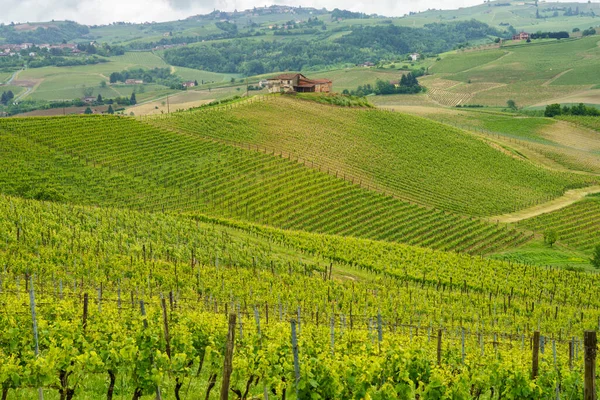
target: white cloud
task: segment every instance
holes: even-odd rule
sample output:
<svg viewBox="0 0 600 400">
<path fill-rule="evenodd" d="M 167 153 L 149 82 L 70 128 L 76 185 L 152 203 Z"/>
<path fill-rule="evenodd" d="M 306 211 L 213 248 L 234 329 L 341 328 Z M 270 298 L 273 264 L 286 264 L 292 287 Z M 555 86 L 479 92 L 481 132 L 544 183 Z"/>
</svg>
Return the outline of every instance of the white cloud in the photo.
<svg viewBox="0 0 600 400">
<path fill-rule="evenodd" d="M 113 2 L 105 0 L 0 0 L 0 22 L 6 23 L 15 22 L 33 22 L 68 19 L 87 24 L 104 24 L 116 21 L 142 22 L 149 21 L 165 21 L 185 18 L 191 15 L 211 12 L 216 9 L 227 11 L 248 9 L 254 7 L 277 4 L 333 9 L 338 8 L 392 16 L 398 16 L 413 11 L 424 10 L 430 8 L 443 8 L 447 9 L 479 4 L 481 0 L 406 0 L 401 2 L 393 0 L 361 0 L 350 2 L 339 0 L 318 1 L 314 0 L 132 0 Z"/>
</svg>

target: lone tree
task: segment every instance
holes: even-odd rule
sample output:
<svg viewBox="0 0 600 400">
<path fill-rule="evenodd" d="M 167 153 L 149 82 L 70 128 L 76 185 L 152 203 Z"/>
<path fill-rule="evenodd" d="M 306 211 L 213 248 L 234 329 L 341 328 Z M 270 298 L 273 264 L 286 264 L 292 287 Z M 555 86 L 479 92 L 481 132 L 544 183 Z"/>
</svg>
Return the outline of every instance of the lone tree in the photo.
<svg viewBox="0 0 600 400">
<path fill-rule="evenodd" d="M 98 94 L 96 102 L 101 104 L 103 102 L 103 98 L 102 98 L 101 94 Z"/>
<path fill-rule="evenodd" d="M 595 267 L 593 268 L 600 269 L 600 244 L 598 245 L 596 245 L 593 252 L 593 256 L 590 260 L 591 264 Z"/>
<path fill-rule="evenodd" d="M 544 232 L 544 242 L 547 244 L 551 247 L 552 247 L 554 243 L 558 240 L 558 234 L 556 230 L 546 230 L 548 231 Z"/>
<path fill-rule="evenodd" d="M 511 99 L 507 101 L 507 106 L 512 110 L 517 110 L 517 106 L 515 101 Z"/>
<path fill-rule="evenodd" d="M 137 103 L 135 92 L 134 91 L 131 95 L 130 100 L 130 104 L 132 105 L 136 105 Z"/>
<path fill-rule="evenodd" d="M 88 114 L 93 114 L 93 112 L 90 107 L 87 107 L 84 112 L 84 114 L 90 115 Z"/>
<path fill-rule="evenodd" d="M 112 105 L 109 105 L 107 112 L 107 113 L 112 115 L 113 113 L 114 115 L 114 108 L 113 110 Z"/>
</svg>

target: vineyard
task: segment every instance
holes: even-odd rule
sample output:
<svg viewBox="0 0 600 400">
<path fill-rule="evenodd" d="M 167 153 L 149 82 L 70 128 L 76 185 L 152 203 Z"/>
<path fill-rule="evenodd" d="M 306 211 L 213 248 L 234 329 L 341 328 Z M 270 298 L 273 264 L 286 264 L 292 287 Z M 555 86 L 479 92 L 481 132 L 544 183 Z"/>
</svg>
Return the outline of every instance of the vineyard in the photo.
<svg viewBox="0 0 600 400">
<path fill-rule="evenodd" d="M 560 196 L 566 189 L 596 183 L 596 177 L 555 172 L 506 155 L 483 140 L 452 127 L 416 117 L 368 109 L 347 109 L 284 97 L 268 97 L 263 101 L 243 100 L 223 106 L 142 119 L 111 116 L 77 116 L 50 118 L 0 119 L 0 384 L 1 400 L 184 399 L 294 400 L 299 399 L 583 399 L 590 362 L 590 331 L 600 329 L 600 298 L 589 295 L 600 283 L 600 274 L 502 261 L 484 256 L 538 242 L 547 225 L 559 232 L 560 242 L 586 252 L 593 241 L 599 209 L 594 198 L 515 225 L 486 222 L 481 216 L 518 209 Z"/>
<path fill-rule="evenodd" d="M 596 178 L 552 172 L 505 155 L 484 142 L 460 130 L 419 118 L 376 110 L 334 108 L 282 97 L 271 97 L 269 101 L 244 104 L 231 110 L 217 110 L 176 113 L 168 116 L 149 119 L 147 122 L 160 127 L 239 146 L 300 159 L 334 175 L 360 182 L 402 199 L 435 208 L 465 215 L 485 216 L 502 214 L 541 203 L 563 194 L 567 188 L 585 186 L 594 182 Z"/>
<path fill-rule="evenodd" d="M 89 117 L 39 118 L 0 121 L 0 148 L 4 156 L 0 160 L 0 187 L 4 193 L 44 200 L 56 200 L 90 205 L 119 207 L 156 212 L 168 211 L 198 213 L 227 217 L 285 228 L 406 243 L 474 254 L 483 254 L 518 245 L 529 240 L 532 234 L 479 220 L 416 205 L 376 191 L 358 179 L 342 179 L 306 166 L 306 161 L 299 162 L 281 154 L 267 154 L 218 143 L 194 136 L 158 129 L 131 119 L 93 116 Z"/>
<path fill-rule="evenodd" d="M 555 398 L 583 398 L 583 329 L 596 329 L 600 316 L 600 300 L 585 294 L 599 283 L 599 276 L 488 260 L 383 242 L 286 231 L 221 219 L 58 204 L 0 196 L 0 252 L 1 278 L 0 384 L 6 399 L 34 398 L 40 390 L 48 399 L 143 398 L 216 398 L 228 386 L 231 398 L 313 399 L 412 398 Z M 539 351 L 539 360 L 531 378 L 531 346 Z M 539 342 L 531 340 L 533 330 L 542 332 Z"/>
<path fill-rule="evenodd" d="M 518 226 L 524 228 L 534 230 L 538 232 L 545 232 L 551 230 L 555 230 L 558 235 L 559 241 L 573 248 L 583 250 L 590 253 L 595 246 L 600 244 L 600 200 L 595 197 L 591 197 L 574 204 L 561 210 L 546 214 L 520 222 Z"/>
</svg>

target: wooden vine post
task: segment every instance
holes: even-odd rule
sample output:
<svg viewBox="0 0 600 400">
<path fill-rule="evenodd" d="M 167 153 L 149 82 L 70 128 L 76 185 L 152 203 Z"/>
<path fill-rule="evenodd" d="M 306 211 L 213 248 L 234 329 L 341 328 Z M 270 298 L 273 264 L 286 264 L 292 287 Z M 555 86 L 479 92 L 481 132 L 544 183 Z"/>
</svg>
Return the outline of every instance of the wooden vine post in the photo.
<svg viewBox="0 0 600 400">
<path fill-rule="evenodd" d="M 87 325 L 88 311 L 89 298 L 87 293 L 85 293 L 84 296 L 82 322 L 82 328 L 84 333 L 85 333 Z"/>
<path fill-rule="evenodd" d="M 595 379 L 596 369 L 597 339 L 596 331 L 586 331 L 584 334 L 585 367 L 584 390 L 584 400 L 597 400 L 596 391 Z"/>
<path fill-rule="evenodd" d="M 35 347 L 34 352 L 36 359 L 39 354 L 39 349 L 38 328 L 35 307 L 35 297 L 33 281 L 33 277 L 30 277 L 29 293 L 30 299 L 30 305 L 32 320 L 34 339 Z M 42 387 L 38 387 L 38 399 L 43 400 L 43 391 Z"/>
<path fill-rule="evenodd" d="M 236 314 L 232 313 L 229 317 L 229 324 L 227 340 L 227 344 L 224 362 L 222 383 L 221 387 L 220 400 L 228 400 L 228 395 L 230 383 L 230 379 L 232 371 L 232 363 L 234 348 L 235 333 L 236 323 Z"/>
<path fill-rule="evenodd" d="M 442 349 L 442 329 L 438 329 L 437 344 L 437 361 L 438 365 L 441 365 Z"/>
<path fill-rule="evenodd" d="M 540 339 L 540 334 L 539 330 L 534 332 L 533 340 L 532 369 L 531 379 L 534 380 L 536 379 L 539 373 L 539 361 Z"/>
</svg>

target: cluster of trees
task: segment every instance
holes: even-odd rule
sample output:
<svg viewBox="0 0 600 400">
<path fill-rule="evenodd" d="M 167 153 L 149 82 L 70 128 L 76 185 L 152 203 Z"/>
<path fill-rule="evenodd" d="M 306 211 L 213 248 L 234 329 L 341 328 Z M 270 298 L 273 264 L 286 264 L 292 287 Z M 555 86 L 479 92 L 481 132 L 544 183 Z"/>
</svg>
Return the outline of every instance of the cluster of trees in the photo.
<svg viewBox="0 0 600 400">
<path fill-rule="evenodd" d="M 47 55 L 49 56 L 31 58 L 27 64 L 28 68 L 40 68 L 50 66 L 65 67 L 70 66 L 93 65 L 108 62 L 108 60 L 94 56 L 90 57 L 81 58 L 69 57 L 58 57 Z"/>
<path fill-rule="evenodd" d="M 215 23 L 216 27 L 225 32 L 231 35 L 237 35 L 238 31 L 238 27 L 236 23 L 222 22 L 221 21 Z"/>
<path fill-rule="evenodd" d="M 359 87 L 355 90 L 352 91 L 344 90 L 342 94 L 362 97 L 373 94 L 378 95 L 403 94 L 415 94 L 420 92 L 424 89 L 419 83 L 414 73 L 409 73 L 402 76 L 398 83 L 394 83 L 378 79 L 375 85 L 367 84 Z"/>
<path fill-rule="evenodd" d="M 0 104 L 5 105 L 7 105 L 14 97 L 14 93 L 10 90 L 2 93 L 2 94 L 0 97 Z"/>
<path fill-rule="evenodd" d="M 14 44 L 29 43 L 39 44 L 46 43 L 60 43 L 64 41 L 68 41 L 83 37 L 89 33 L 89 28 L 84 25 L 80 25 L 74 22 L 68 21 L 67 22 L 55 23 L 48 27 L 39 27 L 33 30 L 16 30 L 14 24 L 4 25 L 0 25 L 0 37 L 3 37 L 7 43 L 16 43 Z"/>
<path fill-rule="evenodd" d="M 167 86 L 173 89 L 182 89 L 182 81 L 180 77 L 172 74 L 170 68 L 158 68 L 150 69 L 136 68 L 138 69 L 123 70 L 125 71 L 111 73 L 109 79 L 111 83 L 125 82 L 129 79 L 143 80 L 144 83 L 155 83 Z"/>
<path fill-rule="evenodd" d="M 368 26 L 356 29 L 350 34 L 338 39 L 339 43 L 348 46 L 361 48 L 382 49 L 390 53 L 403 54 L 415 51 L 423 53 L 441 53 L 452 49 L 461 44 L 491 36 L 506 36 L 501 32 L 487 24 L 474 20 L 448 23 L 438 23 L 428 24 L 421 28 L 402 27 L 393 25 L 385 26 Z"/>
<path fill-rule="evenodd" d="M 597 33 L 595 28 L 591 27 L 583 31 L 582 32 L 582 36 L 591 36 L 596 34 Z"/>
<path fill-rule="evenodd" d="M 568 32 L 564 31 L 560 31 L 558 32 L 539 32 L 531 34 L 531 39 L 562 39 L 569 38 L 570 36 Z"/>
<path fill-rule="evenodd" d="M 332 11 L 331 15 L 331 19 L 333 20 L 342 19 L 365 19 L 370 18 L 370 16 L 366 14 L 359 12 L 353 12 L 346 10 L 341 10 L 337 8 L 336 8 Z"/>
<path fill-rule="evenodd" d="M 562 106 L 562 108 L 560 104 L 555 104 L 547 105 L 544 114 L 547 117 L 553 117 L 562 115 L 583 116 L 600 116 L 600 110 L 593 107 L 589 107 L 582 103 L 579 104 L 571 107 L 567 106 Z"/>
<path fill-rule="evenodd" d="M 249 76 L 279 71 L 313 69 L 344 64 L 359 64 L 376 59 L 401 59 L 405 54 L 415 51 L 422 53 L 439 53 L 452 49 L 462 43 L 487 37 L 491 35 L 498 36 L 503 34 L 484 23 L 473 20 L 439 24 L 429 24 L 422 28 L 399 27 L 392 25 L 356 28 L 353 32 L 334 41 L 313 41 L 305 40 L 283 41 L 233 40 L 224 42 L 210 43 L 196 47 L 183 47 L 165 51 L 164 57 L 167 62 L 172 65 L 225 73 L 239 73 Z"/>
</svg>

